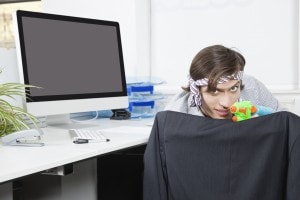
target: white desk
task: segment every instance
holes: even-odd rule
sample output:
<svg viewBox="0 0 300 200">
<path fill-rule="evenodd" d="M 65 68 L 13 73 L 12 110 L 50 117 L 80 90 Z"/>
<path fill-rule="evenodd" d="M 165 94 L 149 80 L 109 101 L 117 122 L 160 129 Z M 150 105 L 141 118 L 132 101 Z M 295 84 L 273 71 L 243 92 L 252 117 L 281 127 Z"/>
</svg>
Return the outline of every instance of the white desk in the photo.
<svg viewBox="0 0 300 200">
<path fill-rule="evenodd" d="M 138 133 L 135 129 L 131 134 L 130 131 L 104 132 L 105 136 L 111 140 L 108 142 L 80 144 L 75 144 L 72 142 L 72 138 L 67 129 L 52 127 L 43 128 L 44 133 L 43 140 L 46 146 L 40 147 L 5 146 L 0 145 L 0 183 L 8 182 L 21 177 L 43 171 L 49 169 L 68 164 L 95 157 L 100 155 L 119 150 L 147 143 L 152 126 L 146 125 L 154 119 L 132 120 L 117 120 L 101 119 L 89 123 L 99 127 L 101 129 L 124 126 L 139 127 L 140 133 Z"/>
</svg>

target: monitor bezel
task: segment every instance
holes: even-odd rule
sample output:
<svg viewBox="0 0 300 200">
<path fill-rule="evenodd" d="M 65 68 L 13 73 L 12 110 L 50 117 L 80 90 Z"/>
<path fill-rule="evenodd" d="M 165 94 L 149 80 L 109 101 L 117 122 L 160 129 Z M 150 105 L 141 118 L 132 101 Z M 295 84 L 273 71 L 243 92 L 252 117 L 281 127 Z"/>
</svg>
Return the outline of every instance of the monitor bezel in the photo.
<svg viewBox="0 0 300 200">
<path fill-rule="evenodd" d="M 23 83 L 26 84 L 31 85 L 28 74 L 28 67 L 27 62 L 25 45 L 23 27 L 22 21 L 22 17 L 28 17 L 44 19 L 64 21 L 83 23 L 104 25 L 111 26 L 115 27 L 117 35 L 119 56 L 121 77 L 122 81 L 122 91 L 118 92 L 110 92 L 92 93 L 78 94 L 56 95 L 32 96 L 29 89 L 26 94 L 26 101 L 29 102 L 57 101 L 62 100 L 69 100 L 99 98 L 112 97 L 127 96 L 127 92 L 125 71 L 122 48 L 120 29 L 119 22 L 111 21 L 94 19 L 78 17 L 64 15 L 45 13 L 17 10 L 16 13 L 16 17 L 18 33 L 18 37 L 20 46 L 19 45 L 21 55 L 22 69 L 22 73 L 21 78 L 23 78 Z"/>
</svg>

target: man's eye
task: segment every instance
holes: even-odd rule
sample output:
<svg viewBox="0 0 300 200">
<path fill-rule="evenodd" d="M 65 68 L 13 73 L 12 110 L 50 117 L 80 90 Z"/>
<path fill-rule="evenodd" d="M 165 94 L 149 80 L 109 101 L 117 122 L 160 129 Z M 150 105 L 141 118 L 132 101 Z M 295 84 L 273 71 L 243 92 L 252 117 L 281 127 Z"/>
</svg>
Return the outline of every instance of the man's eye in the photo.
<svg viewBox="0 0 300 200">
<path fill-rule="evenodd" d="M 235 86 L 231 88 L 230 91 L 232 92 L 236 92 L 239 88 L 239 86 Z"/>
<path fill-rule="evenodd" d="M 210 92 L 212 95 L 216 95 L 220 92 L 218 90 L 214 90 Z"/>
</svg>

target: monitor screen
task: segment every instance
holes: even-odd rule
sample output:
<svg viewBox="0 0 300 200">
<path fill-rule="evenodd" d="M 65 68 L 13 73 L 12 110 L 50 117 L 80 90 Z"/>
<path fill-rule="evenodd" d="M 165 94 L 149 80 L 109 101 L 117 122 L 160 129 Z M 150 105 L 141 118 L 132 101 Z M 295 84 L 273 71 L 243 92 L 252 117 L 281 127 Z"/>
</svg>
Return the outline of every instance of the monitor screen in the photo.
<svg viewBox="0 0 300 200">
<path fill-rule="evenodd" d="M 125 75 L 119 24 L 116 22 L 52 14 L 23 11 L 18 10 L 15 15 L 16 35 L 16 46 L 21 82 L 41 88 L 30 88 L 25 101 L 27 111 L 34 115 L 39 116 L 54 115 L 80 112 L 124 108 L 128 108 L 128 102 Z"/>
</svg>

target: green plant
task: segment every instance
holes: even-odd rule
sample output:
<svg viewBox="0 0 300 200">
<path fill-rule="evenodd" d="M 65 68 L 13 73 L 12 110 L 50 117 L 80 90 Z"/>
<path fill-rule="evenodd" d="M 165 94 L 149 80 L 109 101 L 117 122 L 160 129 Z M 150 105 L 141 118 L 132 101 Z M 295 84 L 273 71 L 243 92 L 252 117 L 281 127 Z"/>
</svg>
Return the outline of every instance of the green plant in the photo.
<svg viewBox="0 0 300 200">
<path fill-rule="evenodd" d="M 35 87 L 33 86 L 27 85 L 19 83 L 3 83 L 5 84 L 0 84 L 0 137 L 7 135 L 13 132 L 25 129 L 29 129 L 30 127 L 25 121 L 29 119 L 33 123 L 35 127 L 37 123 L 37 118 L 31 114 L 27 112 L 22 108 L 17 106 L 12 105 L 6 100 L 11 99 L 15 100 L 15 96 L 20 96 L 25 97 L 27 89 L 30 87 Z M 1 74 L 1 69 L 0 72 Z"/>
</svg>

